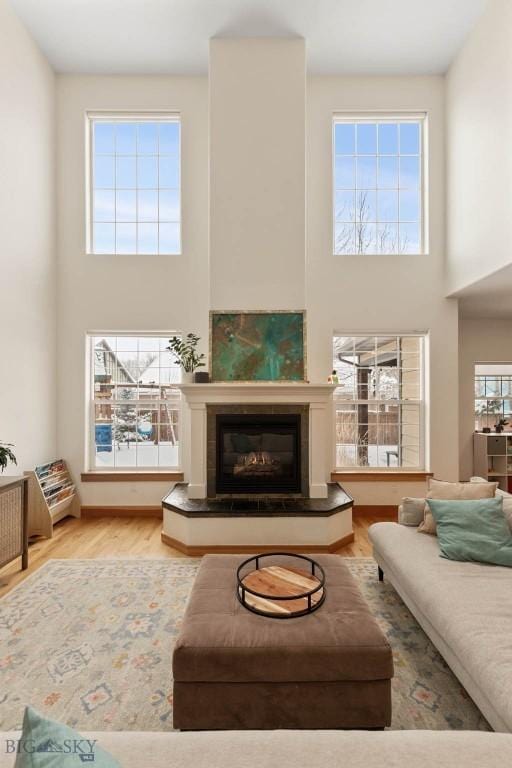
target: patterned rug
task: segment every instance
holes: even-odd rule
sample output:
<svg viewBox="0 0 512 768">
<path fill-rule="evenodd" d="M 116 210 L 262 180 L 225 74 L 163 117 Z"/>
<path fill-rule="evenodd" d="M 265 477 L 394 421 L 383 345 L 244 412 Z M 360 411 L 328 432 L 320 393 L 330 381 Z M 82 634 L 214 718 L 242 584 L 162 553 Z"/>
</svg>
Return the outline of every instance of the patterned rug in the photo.
<svg viewBox="0 0 512 768">
<path fill-rule="evenodd" d="M 172 728 L 171 652 L 199 561 L 190 559 L 150 560 L 55 560 L 47 563 L 0 601 L 0 731 L 19 728 L 24 705 L 28 702 L 47 715 L 82 730 L 168 730 Z M 378 582 L 375 564 L 370 558 L 345 559 L 393 649 L 395 666 L 393 685 L 393 729 L 456 729 L 491 730 L 482 716 L 391 586 Z"/>
</svg>

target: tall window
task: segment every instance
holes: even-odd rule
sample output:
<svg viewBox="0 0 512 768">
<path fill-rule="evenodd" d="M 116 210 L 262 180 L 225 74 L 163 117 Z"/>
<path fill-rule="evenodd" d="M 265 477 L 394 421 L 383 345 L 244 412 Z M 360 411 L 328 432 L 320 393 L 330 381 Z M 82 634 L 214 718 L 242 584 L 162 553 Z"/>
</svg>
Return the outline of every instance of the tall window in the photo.
<svg viewBox="0 0 512 768">
<path fill-rule="evenodd" d="M 505 426 L 505 431 L 512 431 L 512 364 L 488 364 L 475 364 L 475 430 L 480 431 L 484 428 L 494 429 L 495 425 L 502 419 L 508 422 Z"/>
<path fill-rule="evenodd" d="M 180 123 L 178 118 L 168 116 L 134 117 L 89 115 L 89 241 L 88 250 L 95 254 L 179 254 L 181 250 L 180 197 Z"/>
<path fill-rule="evenodd" d="M 333 124 L 334 234 L 334 255 L 352 255 L 419 254 L 424 252 L 423 156 L 424 132 L 424 116 L 411 116 L 404 118 L 370 118 L 336 117 Z"/>
<path fill-rule="evenodd" d="M 339 386 L 335 392 L 336 414 L 336 464 L 338 468 L 363 467 L 424 469 L 424 398 L 423 389 L 425 340 L 421 335 L 357 336 L 335 335 L 333 346 L 333 367 L 338 376 Z"/>
<path fill-rule="evenodd" d="M 89 336 L 91 385 L 90 422 L 90 468 L 97 470 L 146 470 L 178 467 L 180 463 L 179 447 L 180 433 L 179 429 L 180 393 L 175 387 L 181 377 L 181 370 L 167 348 L 169 335 L 100 335 Z"/>
</svg>

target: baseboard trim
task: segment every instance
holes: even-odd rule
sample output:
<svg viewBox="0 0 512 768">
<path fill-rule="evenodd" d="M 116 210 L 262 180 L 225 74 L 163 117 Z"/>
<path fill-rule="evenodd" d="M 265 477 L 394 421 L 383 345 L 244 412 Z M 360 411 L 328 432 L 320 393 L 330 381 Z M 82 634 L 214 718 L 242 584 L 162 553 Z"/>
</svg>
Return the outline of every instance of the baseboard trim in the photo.
<svg viewBox="0 0 512 768">
<path fill-rule="evenodd" d="M 189 546 L 178 540 L 171 537 L 162 531 L 161 536 L 162 542 L 188 556 L 202 556 L 208 554 L 250 554 L 277 551 L 286 551 L 300 553 L 334 553 L 343 547 L 350 544 L 354 541 L 354 532 L 350 533 L 329 545 L 288 545 L 278 544 L 269 546 L 257 545 L 201 545 Z"/>
<path fill-rule="evenodd" d="M 353 505 L 352 512 L 353 518 L 361 517 L 365 518 L 372 517 L 396 520 L 398 519 L 398 505 Z"/>
<path fill-rule="evenodd" d="M 161 506 L 81 506 L 81 517 L 86 518 L 111 517 L 124 517 L 129 518 L 138 517 L 164 519 Z"/>
</svg>

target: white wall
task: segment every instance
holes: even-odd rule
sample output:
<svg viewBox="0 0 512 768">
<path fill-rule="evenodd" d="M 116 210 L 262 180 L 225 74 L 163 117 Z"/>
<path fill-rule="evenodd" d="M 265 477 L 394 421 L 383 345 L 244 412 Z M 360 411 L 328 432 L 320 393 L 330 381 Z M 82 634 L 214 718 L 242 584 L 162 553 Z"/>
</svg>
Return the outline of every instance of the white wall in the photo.
<svg viewBox="0 0 512 768">
<path fill-rule="evenodd" d="M 195 331 L 206 341 L 208 328 L 208 228 L 207 79 L 197 77 L 109 77 L 59 76 L 58 81 L 58 212 L 59 294 L 58 304 L 59 396 L 58 438 L 59 451 L 70 463 L 76 478 L 85 466 L 85 333 L 92 330 Z M 94 109 L 129 110 L 169 109 L 180 112 L 182 123 L 182 165 L 183 253 L 178 256 L 91 256 L 85 250 L 85 111 Z M 86 483 L 81 486 L 81 500 L 83 505 L 158 505 L 168 483 Z"/>
<path fill-rule="evenodd" d="M 478 362 L 512 362 L 512 320 L 504 320 L 481 318 L 467 317 L 461 318 L 459 333 L 459 360 L 460 394 L 459 406 L 460 412 L 460 471 L 461 479 L 467 480 L 473 473 L 473 437 L 475 421 L 474 416 L 474 365 Z"/>
<path fill-rule="evenodd" d="M 211 301 L 213 309 L 302 309 L 304 305 L 305 206 L 305 40 L 275 38 L 271 39 L 212 39 L 210 47 L 210 237 Z"/>
<path fill-rule="evenodd" d="M 212 79 L 212 193 L 237 204 L 239 228 L 230 243 L 229 215 L 225 208 L 212 235 L 212 263 L 208 262 L 208 85 L 207 78 L 58 76 L 56 106 L 54 73 L 4 0 L 0 0 L 0 98 L 5 107 L 0 130 L 0 169 L 9 183 L 0 186 L 2 253 L 2 386 L 0 401 L 0 439 L 15 443 L 21 470 L 61 454 L 69 460 L 76 477 L 85 466 L 85 332 L 92 330 L 194 330 L 207 340 L 209 307 L 266 308 L 305 305 L 308 312 L 308 363 L 310 380 L 323 381 L 330 370 L 332 332 L 428 331 L 430 336 L 430 467 L 438 477 L 453 479 L 460 473 L 463 478 L 471 474 L 471 436 L 473 429 L 473 362 L 512 360 L 510 322 L 467 318 L 461 322 L 459 351 L 456 301 L 446 299 L 446 271 L 450 290 L 458 289 L 511 262 L 508 230 L 512 212 L 512 155 L 507 150 L 512 127 L 512 2 L 492 0 L 453 64 L 446 79 L 434 77 L 314 77 L 307 79 L 306 122 L 300 122 L 304 77 L 302 41 L 254 41 L 269 46 L 256 76 L 247 41 L 232 41 L 249 75 L 259 82 L 261 104 L 252 104 L 231 57 L 216 59 L 225 80 Z M 181 112 L 183 128 L 183 255 L 173 257 L 97 257 L 85 255 L 84 112 L 99 109 L 171 109 Z M 331 114 L 344 110 L 427 110 L 429 123 L 430 183 L 430 254 L 423 256 L 333 257 L 331 237 Z M 260 185 L 246 206 L 230 192 L 239 171 L 229 155 L 233 135 L 222 135 L 227 125 L 214 110 L 226 109 L 236 94 L 243 119 L 261 119 L 261 106 L 268 98 L 269 120 L 258 123 L 262 143 L 270 143 L 267 128 L 276 140 L 267 158 L 260 146 L 238 180 L 247 192 L 249 175 L 262 167 L 279 172 L 280 187 Z M 103 484 L 81 486 L 82 504 L 156 504 L 167 487 L 163 483 Z M 404 487 L 389 483 L 354 486 L 358 503 L 396 503 Z M 272 228 L 251 239 L 244 259 L 237 258 L 249 210 L 272 218 Z M 448 256 L 444 241 L 445 95 L 446 100 Z M 264 91 L 275 84 L 271 70 L 289 66 L 285 73 L 291 89 Z M 304 269 L 304 171 L 300 149 L 306 135 L 306 257 Z M 55 255 L 55 163 L 57 159 L 58 270 Z M 262 263 L 273 279 L 259 279 Z M 278 45 L 291 46 L 284 57 L 274 47 Z M 238 160 L 252 147 L 240 144 Z"/>
<path fill-rule="evenodd" d="M 444 299 L 444 82 L 442 77 L 333 77 L 309 77 L 307 95 L 307 228 L 306 303 L 308 314 L 308 353 L 309 375 L 312 380 L 325 380 L 332 364 L 332 335 L 335 330 L 347 332 L 427 331 L 430 335 L 430 370 L 428 378 L 431 404 L 429 418 L 431 445 L 430 467 L 437 477 L 452 480 L 458 477 L 458 398 L 457 365 L 458 321 L 456 300 Z M 430 244 L 430 252 L 423 256 L 332 256 L 332 229 L 331 135 L 333 112 L 347 110 L 420 110 L 428 112 Z M 400 487 L 395 492 L 387 482 L 377 489 L 383 504 L 393 504 L 402 495 Z M 375 498 L 375 484 L 372 485 L 370 497 Z"/>
<path fill-rule="evenodd" d="M 448 234 L 448 285 L 450 292 L 460 289 L 512 262 L 510 246 L 510 222 L 512 218 L 512 156 L 510 152 L 510 138 L 512 134 L 512 8 L 511 0 L 491 0 L 485 12 L 470 34 L 450 69 L 446 81 L 447 126 Z"/>
<path fill-rule="evenodd" d="M 235 286 L 242 285 L 246 273 L 246 291 L 222 292 L 220 285 L 228 280 L 229 263 L 221 258 L 208 262 L 208 92 L 207 78 L 59 76 L 58 82 L 59 175 L 58 180 L 59 230 L 59 451 L 69 460 L 76 475 L 84 468 L 85 379 L 84 338 L 86 330 L 194 330 L 207 340 L 210 297 L 219 309 L 227 301 L 236 308 L 280 308 L 300 300 L 300 243 L 285 252 L 287 265 L 298 271 L 288 277 L 276 267 L 272 288 L 266 280 L 260 285 L 252 281 L 253 261 L 237 264 Z M 356 332 L 425 331 L 430 332 L 430 394 L 431 469 L 442 479 L 458 478 L 458 398 L 457 363 L 458 321 L 456 301 L 444 299 L 444 79 L 432 77 L 390 78 L 316 77 L 307 79 L 306 157 L 307 173 L 307 226 L 305 284 L 305 305 L 308 312 L 308 376 L 311 381 L 324 381 L 331 369 L 332 335 L 335 330 Z M 84 180 L 84 114 L 87 109 L 178 109 L 183 115 L 183 199 L 185 252 L 179 257 L 98 257 L 85 255 Z M 331 236 L 331 124 L 333 111 L 345 109 L 407 109 L 428 111 L 430 162 L 430 254 L 423 256 L 333 257 Z M 142 483 L 83 484 L 82 503 L 87 505 L 158 504 L 166 484 Z M 397 503 L 404 490 L 394 482 L 356 487 L 358 503 Z M 218 287 L 209 295 L 209 283 Z M 273 268 L 262 255 L 263 264 Z"/>
<path fill-rule="evenodd" d="M 14 443 L 19 467 L 10 466 L 5 474 L 18 474 L 56 456 L 56 401 L 55 310 L 56 288 L 55 209 L 54 185 L 55 175 L 54 75 L 47 62 L 4 0 L 0 0 L 0 101 L 2 108 L 0 127 L 0 170 L 2 181 L 0 185 L 1 297 L 0 350 L 0 440 Z"/>
</svg>

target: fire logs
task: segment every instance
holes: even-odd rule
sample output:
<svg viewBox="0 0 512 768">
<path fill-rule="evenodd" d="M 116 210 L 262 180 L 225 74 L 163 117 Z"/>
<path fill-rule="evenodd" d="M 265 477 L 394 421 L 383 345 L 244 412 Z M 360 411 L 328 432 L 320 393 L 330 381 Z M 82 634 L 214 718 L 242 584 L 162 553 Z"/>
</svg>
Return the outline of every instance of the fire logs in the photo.
<svg viewBox="0 0 512 768">
<path fill-rule="evenodd" d="M 252 475 L 274 475 L 280 470 L 280 462 L 271 456 L 271 454 L 265 451 L 255 451 L 240 456 L 237 463 L 233 469 L 233 474 L 237 476 L 241 475 L 245 476 Z"/>
</svg>

